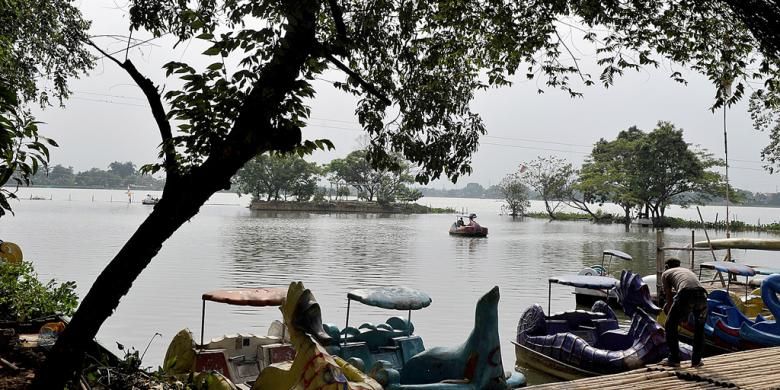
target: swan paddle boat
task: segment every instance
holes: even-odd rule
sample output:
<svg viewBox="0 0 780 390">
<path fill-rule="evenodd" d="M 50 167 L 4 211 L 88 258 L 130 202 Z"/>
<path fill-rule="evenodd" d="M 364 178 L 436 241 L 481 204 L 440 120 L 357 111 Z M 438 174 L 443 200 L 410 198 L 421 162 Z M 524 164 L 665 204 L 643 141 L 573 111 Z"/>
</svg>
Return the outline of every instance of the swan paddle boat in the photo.
<svg viewBox="0 0 780 390">
<path fill-rule="evenodd" d="M 708 317 L 705 326 L 705 341 L 710 350 L 716 352 L 726 352 L 780 345 L 780 327 L 775 327 L 774 319 L 780 312 L 780 306 L 776 294 L 780 289 L 780 271 L 766 266 L 749 266 L 727 261 L 716 261 L 702 264 L 701 268 L 709 268 L 715 270 L 725 288 L 711 291 L 708 296 Z M 729 238 L 695 242 L 694 246 L 698 248 L 712 248 L 716 250 L 736 249 L 780 251 L 780 240 L 741 238 Z M 745 294 L 730 291 L 730 283 L 740 277 L 745 277 Z M 680 336 L 687 339 L 692 338 L 692 324 L 682 323 L 680 327 Z M 757 275 L 771 275 L 761 282 L 761 288 L 749 293 L 751 287 L 757 279 L 748 280 Z M 665 324 L 665 316 L 662 312 L 657 320 Z"/>
<path fill-rule="evenodd" d="M 516 388 L 525 384 L 525 377 L 517 371 L 508 376 L 504 371 L 501 359 L 497 309 L 499 290 L 495 287 L 477 302 L 475 325 L 470 336 L 465 343 L 453 348 L 438 347 L 426 350 L 421 337 L 415 333 L 410 319 L 412 311 L 428 307 L 432 301 L 427 294 L 411 288 L 399 286 L 352 290 L 347 296 L 347 319 L 344 329 L 340 329 L 335 325 L 327 324 L 323 327 L 328 335 L 339 342 L 327 347 L 328 352 L 340 357 L 378 381 L 387 390 L 418 389 L 440 390 L 453 389 Z M 383 324 L 364 323 L 356 328 L 348 325 L 352 301 L 379 308 L 407 312 L 407 318 L 391 317 Z"/>
<path fill-rule="evenodd" d="M 289 340 L 285 325 L 277 320 L 272 323 L 266 336 L 251 334 L 238 334 L 226 335 L 204 342 L 206 301 L 240 306 L 263 307 L 280 307 L 287 296 L 287 288 L 278 288 L 272 287 L 217 290 L 202 294 L 202 308 L 200 344 L 195 343 L 189 330 L 185 329 L 179 332 L 170 343 L 164 359 L 163 369 L 166 373 L 176 376 L 186 376 L 194 373 L 217 372 L 226 378 L 237 389 L 250 389 L 260 372 L 272 364 L 293 360 L 295 356 L 295 350 Z"/>
<path fill-rule="evenodd" d="M 320 307 L 310 290 L 305 288 L 302 282 L 292 282 L 287 291 L 286 297 L 280 307 L 285 323 L 289 325 L 289 336 L 296 353 L 294 359 L 273 363 L 261 372 L 251 390 L 279 389 L 358 390 L 381 390 L 383 386 L 339 357 L 328 352 L 327 346 L 337 343 L 337 339 L 331 338 L 323 328 Z"/>
<path fill-rule="evenodd" d="M 668 355 L 664 329 L 646 311 L 656 314 L 661 310 L 652 303 L 647 286 L 639 276 L 628 271 L 622 271 L 618 296 L 626 314 L 633 317 L 629 329 L 620 328 L 615 312 L 603 301 L 597 301 L 590 311 L 576 310 L 547 315 L 539 304 L 527 308 L 519 320 L 515 348 L 518 365 L 537 369 L 559 378 L 569 380 L 598 375 L 617 373 L 643 367 L 647 364 L 657 363 Z M 551 278 L 548 283 L 601 290 L 612 288 L 618 284 L 616 280 L 600 276 L 580 276 L 576 278 Z M 681 343 L 683 359 L 690 358 L 690 347 Z"/>
<path fill-rule="evenodd" d="M 780 346 L 780 325 L 773 319 L 765 318 L 760 314 L 753 319 L 744 315 L 735 305 L 731 296 L 723 290 L 715 290 L 709 294 L 708 303 L 708 319 L 705 328 L 706 342 L 726 351 L 735 351 L 774 346 Z M 780 301 L 776 295 L 780 290 L 780 275 L 774 274 L 763 280 L 761 287 L 761 298 L 775 319 L 780 313 Z M 691 330 L 689 324 L 681 325 L 690 338 Z"/>
<path fill-rule="evenodd" d="M 578 273 L 578 275 L 589 276 L 610 277 L 610 266 L 613 258 L 617 258 L 626 261 L 633 261 L 632 256 L 624 252 L 613 249 L 609 249 L 602 252 L 601 264 L 593 265 L 584 269 Z M 591 305 L 596 301 L 603 300 L 609 303 L 617 303 L 617 298 L 613 290 L 604 290 L 575 287 L 574 292 L 577 304 L 582 305 Z"/>
<path fill-rule="evenodd" d="M 449 230 L 449 235 L 469 237 L 486 237 L 488 233 L 488 228 L 480 225 L 474 220 L 477 216 L 473 213 L 467 216 L 465 215 L 460 215 L 456 221 L 451 226 Z M 468 217 L 470 223 L 465 224 L 463 220 L 464 217 Z"/>
</svg>

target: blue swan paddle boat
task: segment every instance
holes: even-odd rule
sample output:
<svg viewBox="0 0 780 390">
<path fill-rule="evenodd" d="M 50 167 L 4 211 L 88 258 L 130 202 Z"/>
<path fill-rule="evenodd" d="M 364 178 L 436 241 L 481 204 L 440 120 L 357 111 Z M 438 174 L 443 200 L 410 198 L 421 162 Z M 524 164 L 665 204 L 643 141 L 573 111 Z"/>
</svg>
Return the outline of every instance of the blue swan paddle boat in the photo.
<svg viewBox="0 0 780 390">
<path fill-rule="evenodd" d="M 534 368 L 566 380 L 626 371 L 642 367 L 647 364 L 658 362 L 668 355 L 664 330 L 646 311 L 656 314 L 661 310 L 651 302 L 648 287 L 642 281 L 641 277 L 628 271 L 622 271 L 620 285 L 617 294 L 627 315 L 633 316 L 629 329 L 621 329 L 613 310 L 603 301 L 596 302 L 590 311 L 575 310 L 546 316 L 541 306 L 536 304 L 528 308 L 522 315 L 518 324 L 517 338 L 515 342 L 518 365 Z M 604 290 L 613 287 L 617 282 L 611 278 L 592 276 L 579 277 L 551 278 L 549 282 L 576 287 Z M 690 358 L 690 346 L 682 344 L 684 358 Z"/>
<path fill-rule="evenodd" d="M 590 266 L 580 271 L 578 275 L 607 277 L 612 278 L 610 275 L 610 266 L 613 258 L 617 258 L 629 262 L 633 260 L 632 256 L 624 252 L 613 249 L 606 249 L 602 253 L 601 263 Z M 614 290 L 608 290 L 592 289 L 579 287 L 575 287 L 574 291 L 576 299 L 577 305 L 591 305 L 599 300 L 603 300 L 609 303 L 617 302 L 617 298 L 615 294 Z M 618 280 L 613 278 L 616 282 Z"/>
<path fill-rule="evenodd" d="M 498 332 L 498 316 L 497 307 L 500 296 L 498 286 L 494 288 L 477 301 L 474 327 L 468 339 L 462 345 L 452 348 L 438 347 L 426 350 L 420 337 L 414 333 L 414 327 L 410 321 L 411 311 L 421 309 L 430 305 L 431 299 L 426 293 L 406 287 L 397 286 L 354 290 L 348 293 L 347 318 L 345 327 L 341 330 L 333 324 L 324 324 L 325 332 L 339 343 L 326 347 L 329 353 L 337 355 L 375 379 L 387 390 L 425 389 L 430 390 L 458 389 L 467 390 L 516 388 L 525 385 L 525 377 L 517 371 L 508 376 L 503 369 Z M 356 328 L 349 325 L 350 305 L 353 300 L 367 305 L 386 309 L 408 311 L 408 318 L 392 317 L 382 324 L 365 323 Z"/>
</svg>

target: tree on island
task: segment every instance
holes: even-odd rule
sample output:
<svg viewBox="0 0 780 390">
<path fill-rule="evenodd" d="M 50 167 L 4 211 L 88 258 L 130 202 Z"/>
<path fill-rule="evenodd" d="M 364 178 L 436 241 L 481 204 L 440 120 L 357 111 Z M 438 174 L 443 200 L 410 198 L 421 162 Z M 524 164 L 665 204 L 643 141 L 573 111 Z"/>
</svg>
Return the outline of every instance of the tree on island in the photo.
<svg viewBox="0 0 780 390">
<path fill-rule="evenodd" d="M 414 182 L 409 163 L 403 160 L 402 156 L 396 155 L 389 161 L 387 167 L 377 168 L 373 166 L 368 158 L 368 150 L 362 149 L 351 152 L 343 159 L 334 159 L 328 164 L 327 169 L 336 181 L 353 187 L 357 190 L 358 198 L 383 203 L 394 202 L 400 193 L 404 199 L 419 198 L 422 194 L 408 189 L 407 185 Z"/>
<path fill-rule="evenodd" d="M 515 217 L 524 215 L 527 208 L 530 207 L 530 202 L 528 199 L 528 189 L 523 183 L 519 173 L 513 173 L 504 177 L 498 185 L 498 187 L 503 197 L 511 216 Z"/>
<path fill-rule="evenodd" d="M 248 162 L 239 170 L 234 179 L 238 194 L 251 194 L 254 200 L 260 200 L 264 194 L 267 201 L 282 199 L 286 200 L 288 195 L 296 196 L 296 200 L 301 201 L 309 200 L 313 196 L 316 189 L 317 179 L 320 170 L 316 163 L 306 161 L 297 154 L 265 153 L 254 158 Z"/>
<path fill-rule="evenodd" d="M 617 204 L 624 210 L 626 223 L 630 223 L 630 213 L 632 209 L 644 207 L 649 210 L 654 222 L 660 221 L 664 215 L 665 210 L 672 200 L 683 206 L 693 203 L 700 203 L 719 193 L 725 188 L 721 175 L 709 169 L 723 165 L 721 160 L 715 159 L 704 150 L 696 150 L 684 141 L 682 130 L 667 122 L 660 122 L 652 132 L 646 133 L 635 127 L 620 132 L 615 140 L 609 141 L 602 139 L 597 142 L 581 171 L 579 186 L 590 195 L 591 199 L 599 203 L 610 202 Z"/>
<path fill-rule="evenodd" d="M 531 162 L 523 163 L 518 174 L 521 183 L 529 187 L 539 194 L 545 205 L 545 209 L 550 219 L 556 219 L 556 211 L 569 199 L 571 192 L 571 186 L 576 178 L 576 171 L 573 167 L 572 164 L 561 158 L 553 156 L 544 157 L 540 156 Z"/>
<path fill-rule="evenodd" d="M 193 38 L 209 42 L 210 46 L 202 55 L 213 57 L 213 63 L 202 70 L 178 61 L 166 64 L 166 74 L 180 77 L 183 85 L 164 94 L 127 59 L 122 61 L 90 44 L 128 73 L 145 94 L 161 136 L 162 162 L 146 166 L 147 172 L 166 171 L 166 183 L 161 200 L 98 277 L 82 301 L 69 326 L 59 338 L 34 385 L 41 389 L 61 388 L 81 363 L 85 347 L 165 242 L 185 222 L 192 218 L 213 192 L 230 187 L 230 179 L 250 158 L 266 152 L 295 150 L 303 153 L 332 146 L 322 141 L 302 141 L 300 129 L 306 125 L 310 111 L 304 102 L 317 94 L 311 82 L 331 66 L 345 73 L 346 80 L 333 85 L 359 97 L 355 113 L 371 141 L 367 155 L 374 168 L 392 168 L 396 151 L 420 169 L 414 179 L 422 183 L 445 176 L 452 180 L 471 172 L 470 159 L 486 129 L 479 115 L 471 111 L 470 103 L 476 91 L 509 84 L 522 65 L 528 78 L 580 97 L 571 79 L 578 76 L 586 86 L 596 82 L 584 72 L 558 32 L 561 17 L 577 22 L 589 29 L 584 39 L 599 45 L 596 61 L 603 68 L 597 79 L 608 87 L 624 70 L 657 65 L 663 58 L 692 67 L 712 78 L 718 92 L 724 90 L 723 79 L 735 79 L 738 93 L 755 68 L 764 76 L 778 74 L 775 25 L 760 12 L 745 8 L 740 2 L 507 2 L 498 4 L 481 2 L 375 2 L 324 0 L 249 2 L 202 0 L 197 2 L 131 1 L 130 19 L 133 30 L 143 28 L 158 36 L 169 34 L 183 41 Z M 715 107 L 740 99 L 741 92 L 727 97 L 719 92 Z M 767 55 L 758 66 L 750 60 L 758 47 Z M 771 3 L 751 2 L 766 9 Z"/>
</svg>

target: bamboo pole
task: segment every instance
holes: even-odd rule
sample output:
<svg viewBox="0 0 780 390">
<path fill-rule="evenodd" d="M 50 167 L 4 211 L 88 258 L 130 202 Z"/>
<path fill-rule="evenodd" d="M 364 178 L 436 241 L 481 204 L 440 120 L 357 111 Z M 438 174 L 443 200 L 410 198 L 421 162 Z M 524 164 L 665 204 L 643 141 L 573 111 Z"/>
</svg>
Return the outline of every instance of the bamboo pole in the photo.
<svg viewBox="0 0 780 390">
<path fill-rule="evenodd" d="M 695 254 L 694 250 L 689 252 L 690 264 L 690 269 L 695 272 Z M 691 248 L 693 248 L 695 244 L 695 230 L 691 230 Z"/>
<path fill-rule="evenodd" d="M 663 229 L 656 230 L 656 292 L 658 301 L 660 306 L 663 307 L 665 303 L 663 302 L 665 295 L 662 289 L 662 274 L 664 270 L 664 258 L 663 231 Z"/>
</svg>

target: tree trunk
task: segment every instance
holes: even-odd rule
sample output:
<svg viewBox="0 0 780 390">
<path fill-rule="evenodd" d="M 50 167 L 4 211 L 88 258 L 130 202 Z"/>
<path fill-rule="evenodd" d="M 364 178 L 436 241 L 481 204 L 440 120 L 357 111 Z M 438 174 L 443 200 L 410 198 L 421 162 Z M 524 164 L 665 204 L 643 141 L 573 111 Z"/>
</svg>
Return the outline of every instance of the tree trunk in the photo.
<svg viewBox="0 0 780 390">
<path fill-rule="evenodd" d="M 554 210 L 551 207 L 549 203 L 549 200 L 545 198 L 544 201 L 546 210 L 551 220 L 555 220 Z"/>
<path fill-rule="evenodd" d="M 624 222 L 627 227 L 630 225 L 631 221 L 630 212 L 631 206 L 623 206 L 623 207 L 625 214 Z"/>
<path fill-rule="evenodd" d="M 62 388 L 62 384 L 69 379 L 73 373 L 80 369 L 86 347 L 93 340 L 104 321 L 111 315 L 122 297 L 126 295 L 135 280 L 161 248 L 163 243 L 184 223 L 197 214 L 201 205 L 214 193 L 218 190 L 217 186 L 189 185 L 183 184 L 165 192 L 160 201 L 141 225 L 98 277 L 81 303 L 71 322 L 60 336 L 47 358 L 48 362 L 57 364 L 45 364 L 36 376 L 33 388 L 40 389 Z M 220 181 L 215 178 L 211 180 L 187 181 L 191 183 L 215 183 Z"/>
</svg>

